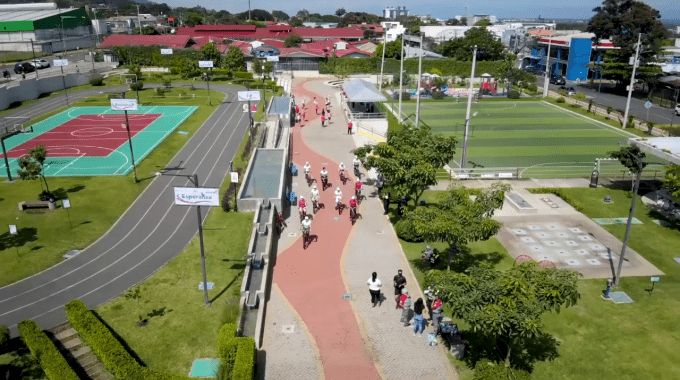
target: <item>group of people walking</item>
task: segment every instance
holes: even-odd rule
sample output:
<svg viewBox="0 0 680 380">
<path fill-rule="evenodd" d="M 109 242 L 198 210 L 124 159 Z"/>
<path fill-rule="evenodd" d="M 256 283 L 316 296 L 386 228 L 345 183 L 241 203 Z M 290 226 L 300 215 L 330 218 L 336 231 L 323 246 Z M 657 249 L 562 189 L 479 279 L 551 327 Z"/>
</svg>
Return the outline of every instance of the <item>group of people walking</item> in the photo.
<svg viewBox="0 0 680 380">
<path fill-rule="evenodd" d="M 415 336 L 419 333 L 422 335 L 425 329 L 425 322 L 424 311 L 427 305 L 420 296 L 414 303 L 406 287 L 407 281 L 403 274 L 401 268 L 393 278 L 395 309 L 402 309 L 400 321 L 404 327 L 410 326 L 411 312 L 411 307 L 413 311 L 413 335 Z M 439 326 L 442 319 L 443 305 L 441 300 L 436 297 L 432 292 L 428 292 L 427 308 L 436 334 L 439 333 Z M 377 277 L 377 273 L 373 272 L 367 282 L 371 297 L 371 301 L 374 307 L 382 304 L 382 299 L 381 292 L 382 284 L 381 280 Z"/>
</svg>

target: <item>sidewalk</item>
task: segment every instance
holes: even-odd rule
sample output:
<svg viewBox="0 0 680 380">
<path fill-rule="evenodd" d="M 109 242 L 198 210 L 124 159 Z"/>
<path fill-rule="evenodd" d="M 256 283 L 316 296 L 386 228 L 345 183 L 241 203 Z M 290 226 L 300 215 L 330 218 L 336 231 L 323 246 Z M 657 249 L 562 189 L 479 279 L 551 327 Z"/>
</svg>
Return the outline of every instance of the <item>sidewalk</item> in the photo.
<svg viewBox="0 0 680 380">
<path fill-rule="evenodd" d="M 273 281 L 280 292 L 272 292 L 272 299 L 277 306 L 268 311 L 264 344 L 266 359 L 264 378 L 269 379 L 438 379 L 457 379 L 442 346 L 429 347 L 424 335 L 413 336 L 412 327 L 404 327 L 399 322 L 401 311 L 394 308 L 392 278 L 398 269 L 403 269 L 414 301 L 422 295 L 389 222 L 383 214 L 381 205 L 363 171 L 364 197 L 358 212 L 363 216 L 352 227 L 347 208 L 340 213 L 334 209 L 332 192 L 339 186 L 343 193 L 343 203 L 347 204 L 353 192 L 353 178 L 344 185 L 339 182 L 337 167 L 341 161 L 351 170 L 355 136 L 347 135 L 345 120 L 333 95 L 339 90 L 323 84 L 324 80 L 296 80 L 292 88 L 296 99 L 307 98 L 307 121 L 293 129 L 293 160 L 300 170 L 307 161 L 312 167 L 313 177 L 317 179 L 322 166 L 326 166 L 332 186 L 321 193 L 321 203 L 325 205 L 314 217 L 311 234 L 315 239 L 305 251 L 299 238 L 299 220 L 296 209 L 291 210 L 288 226 L 282 235 Z M 366 281 L 375 270 L 383 283 L 384 301 L 380 308 L 372 308 Z M 322 105 L 326 96 L 332 96 L 333 123 L 322 128 L 312 102 L 314 95 Z M 292 181 L 295 192 L 308 198 L 310 193 L 303 173 Z M 301 373 L 280 370 L 291 359 L 291 352 L 295 352 L 295 361 L 303 364 L 306 370 Z M 282 324 L 295 325 L 304 330 L 282 335 Z M 290 310 L 279 312 L 282 298 Z M 345 293 L 351 294 L 351 300 L 342 299 Z M 315 349 L 297 349 L 298 345 Z M 318 370 L 311 369 L 316 361 Z"/>
</svg>

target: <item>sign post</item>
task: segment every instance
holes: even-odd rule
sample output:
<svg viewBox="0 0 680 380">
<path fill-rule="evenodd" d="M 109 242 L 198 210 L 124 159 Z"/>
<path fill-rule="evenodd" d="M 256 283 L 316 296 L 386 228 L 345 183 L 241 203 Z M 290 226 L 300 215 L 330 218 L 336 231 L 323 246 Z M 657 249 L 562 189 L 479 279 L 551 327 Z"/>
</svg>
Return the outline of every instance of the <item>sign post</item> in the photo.
<svg viewBox="0 0 680 380">
<path fill-rule="evenodd" d="M 652 106 L 653 105 L 651 101 L 648 100 L 645 104 L 646 112 L 646 116 L 647 122 L 649 119 L 649 111 Z M 651 134 L 651 131 L 650 132 Z"/>
<path fill-rule="evenodd" d="M 160 51 L 161 55 L 172 55 L 173 53 L 173 49 L 165 49 L 161 48 Z M 168 81 L 170 81 L 170 70 L 168 66 Z M 167 61 L 166 62 L 167 64 Z"/>
<path fill-rule="evenodd" d="M 138 110 L 137 99 L 111 99 L 111 108 L 114 110 L 123 110 L 125 115 L 125 127 L 127 130 L 129 145 L 131 153 L 131 160 L 133 168 L 134 174 L 134 182 L 137 183 L 138 181 L 134 157 L 132 141 L 131 140 L 131 132 L 130 132 L 128 115 L 127 110 Z"/>
<path fill-rule="evenodd" d="M 72 222 L 71 222 L 69 209 L 71 208 L 70 201 L 68 198 L 66 198 L 62 200 L 62 206 L 65 210 L 66 209 L 69 222 L 70 228 L 72 228 Z"/>
<path fill-rule="evenodd" d="M 209 98 L 209 105 L 211 105 L 210 88 L 209 83 L 211 78 L 210 77 L 212 74 L 213 62 L 210 60 L 206 61 L 199 61 L 199 68 L 210 68 L 210 75 L 206 75 L 208 92 Z"/>
<path fill-rule="evenodd" d="M 203 276 L 203 281 L 204 303 L 206 307 L 211 305 L 208 295 L 208 286 L 205 262 L 204 243 L 202 224 L 201 206 L 219 206 L 219 188 L 199 188 L 198 176 L 195 173 L 193 176 L 194 188 L 186 187 L 174 187 L 175 199 L 175 205 L 197 206 L 198 228 L 200 244 L 201 261 Z"/>
<path fill-rule="evenodd" d="M 238 172 L 231 171 L 230 173 L 231 179 L 231 183 L 235 183 L 237 187 L 238 181 Z M 234 195 L 234 209 L 237 209 L 237 196 L 238 190 L 239 189 L 235 188 Z M 234 170 L 232 169 L 230 168 L 230 170 Z"/>
<path fill-rule="evenodd" d="M 9 225 L 9 232 L 14 238 L 13 237 L 15 247 L 17 252 L 17 256 L 19 255 L 18 246 L 18 233 L 17 226 L 15 225 Z"/>
<path fill-rule="evenodd" d="M 68 65 L 68 60 L 66 59 L 59 59 L 57 60 L 53 60 L 53 66 L 57 67 L 58 66 L 60 67 L 62 76 L 63 86 L 65 93 L 67 108 L 69 105 L 68 94 L 66 89 L 65 78 L 64 74 L 63 67 Z M 36 68 L 36 72 L 37 74 L 37 70 Z"/>
<path fill-rule="evenodd" d="M 248 83 L 247 85 L 247 91 L 241 91 L 237 92 L 239 101 L 247 101 L 248 103 L 249 120 L 250 120 L 249 128 L 250 138 L 252 144 L 252 128 L 254 124 L 254 121 L 252 116 L 252 112 L 251 101 L 260 101 L 260 91 L 250 91 Z"/>
<path fill-rule="evenodd" d="M 651 277 L 650 279 L 652 283 L 652 287 L 649 294 L 650 294 L 650 298 L 654 289 L 654 285 L 661 280 L 660 279 L 659 277 Z"/>
</svg>

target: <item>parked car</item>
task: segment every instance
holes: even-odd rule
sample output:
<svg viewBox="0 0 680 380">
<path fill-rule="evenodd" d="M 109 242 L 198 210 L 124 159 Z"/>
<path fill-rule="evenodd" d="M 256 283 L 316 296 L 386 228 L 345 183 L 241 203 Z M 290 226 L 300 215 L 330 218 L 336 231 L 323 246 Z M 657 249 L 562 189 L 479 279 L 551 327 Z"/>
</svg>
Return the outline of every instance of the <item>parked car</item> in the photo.
<svg viewBox="0 0 680 380">
<path fill-rule="evenodd" d="M 30 63 L 26 62 L 20 62 L 14 65 L 14 71 L 16 74 L 20 74 L 23 72 L 28 73 L 32 72 L 36 70 L 34 66 Z"/>
<path fill-rule="evenodd" d="M 675 108 L 675 112 L 677 116 L 680 116 L 680 104 L 677 104 Z"/>
<path fill-rule="evenodd" d="M 50 62 L 44 59 L 34 59 L 32 62 L 33 65 L 38 69 L 49 68 L 50 66 Z"/>
<path fill-rule="evenodd" d="M 552 84 L 561 85 L 565 85 L 566 83 L 566 82 L 563 76 L 557 75 L 553 75 L 552 77 L 551 75 L 550 82 Z"/>
<path fill-rule="evenodd" d="M 576 91 L 573 87 L 561 86 L 560 85 L 559 90 L 564 90 L 566 91 L 568 96 L 571 96 L 576 95 L 577 92 Z"/>
</svg>

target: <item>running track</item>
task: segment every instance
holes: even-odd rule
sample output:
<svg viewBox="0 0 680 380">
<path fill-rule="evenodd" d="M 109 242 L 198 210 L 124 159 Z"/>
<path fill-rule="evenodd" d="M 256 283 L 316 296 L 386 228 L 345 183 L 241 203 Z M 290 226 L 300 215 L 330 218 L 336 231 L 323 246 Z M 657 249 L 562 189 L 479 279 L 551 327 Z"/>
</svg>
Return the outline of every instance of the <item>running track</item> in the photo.
<svg viewBox="0 0 680 380">
<path fill-rule="evenodd" d="M 197 173 L 201 186 L 219 187 L 227 173 L 229 165 L 247 129 L 248 121 L 236 99 L 236 88 L 214 85 L 213 89 L 227 93 L 226 99 L 168 164 L 168 168 L 182 167 L 180 171 L 167 169 L 165 175 L 156 177 L 127 211 L 105 235 L 77 256 L 31 277 L 0 289 L 0 323 L 9 326 L 13 336 L 17 336 L 16 324 L 23 319 L 33 319 L 43 329 L 52 328 L 66 321 L 63 305 L 73 299 L 80 299 L 91 308 L 115 298 L 129 287 L 147 278 L 175 256 L 187 245 L 197 232 L 197 223 L 195 219 L 195 207 L 173 206 L 173 186 L 194 186 L 185 176 Z M 27 107 L 8 116 L 38 115 L 65 106 L 65 99 L 59 97 Z M 96 94 L 99 90 L 68 94 L 70 100 Z M 108 92 L 119 88 L 107 88 Z M 203 212 L 204 220 L 208 213 Z"/>
</svg>

